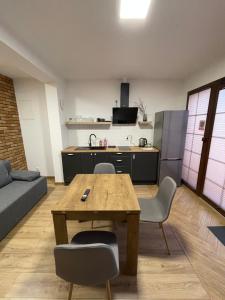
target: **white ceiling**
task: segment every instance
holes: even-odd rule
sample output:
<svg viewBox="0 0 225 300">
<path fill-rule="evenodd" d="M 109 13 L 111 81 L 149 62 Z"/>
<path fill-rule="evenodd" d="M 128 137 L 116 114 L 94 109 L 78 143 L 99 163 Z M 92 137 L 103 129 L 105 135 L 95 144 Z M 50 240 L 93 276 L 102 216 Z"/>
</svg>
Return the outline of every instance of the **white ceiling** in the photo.
<svg viewBox="0 0 225 300">
<path fill-rule="evenodd" d="M 2 43 L 0 41 L 0 73 L 4 75 L 8 76 L 12 78 L 19 77 L 29 77 L 23 70 L 18 67 L 18 64 L 16 56 L 14 52 L 12 51 Z"/>
<path fill-rule="evenodd" d="M 119 79 L 125 77 L 129 79 L 146 78 L 183 78 L 211 63 L 223 56 L 225 52 L 225 0 L 152 0 L 152 4 L 146 21 L 119 21 L 118 0 L 0 0 L 0 19 L 3 26 L 13 32 L 17 38 L 63 78 L 68 79 L 101 79 L 114 78 Z"/>
</svg>

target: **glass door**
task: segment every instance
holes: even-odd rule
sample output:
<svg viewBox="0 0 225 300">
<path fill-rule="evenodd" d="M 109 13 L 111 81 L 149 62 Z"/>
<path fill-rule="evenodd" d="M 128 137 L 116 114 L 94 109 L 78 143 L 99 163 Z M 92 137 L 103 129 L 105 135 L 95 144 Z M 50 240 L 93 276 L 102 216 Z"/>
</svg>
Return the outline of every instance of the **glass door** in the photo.
<svg viewBox="0 0 225 300">
<path fill-rule="evenodd" d="M 203 190 L 203 195 L 205 196 L 213 202 L 219 207 L 225 210 L 225 87 L 219 91 L 219 93 L 216 110 L 210 147 L 206 173 Z"/>
<path fill-rule="evenodd" d="M 203 140 L 202 142 L 204 136 L 207 118 L 211 89 L 209 88 L 197 93 L 193 94 L 189 96 L 188 103 L 187 107 L 189 112 L 188 122 L 186 136 L 184 155 L 183 159 L 182 172 L 182 177 L 183 181 L 187 183 L 192 189 L 196 190 L 198 184 L 199 178 L 199 168 L 201 159 Z"/>
</svg>

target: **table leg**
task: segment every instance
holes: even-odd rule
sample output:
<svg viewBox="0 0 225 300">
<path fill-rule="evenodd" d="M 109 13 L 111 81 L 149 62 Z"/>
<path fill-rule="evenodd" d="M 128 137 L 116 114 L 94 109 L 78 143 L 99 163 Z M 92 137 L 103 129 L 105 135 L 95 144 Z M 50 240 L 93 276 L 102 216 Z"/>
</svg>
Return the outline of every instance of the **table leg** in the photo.
<svg viewBox="0 0 225 300">
<path fill-rule="evenodd" d="M 131 214 L 127 216 L 127 257 L 125 270 L 125 274 L 130 275 L 135 275 L 137 274 L 138 254 L 139 234 L 139 214 Z"/>
<path fill-rule="evenodd" d="M 64 214 L 53 214 L 54 229 L 55 233 L 56 244 L 67 244 L 68 242 L 68 237 L 66 221 L 66 215 Z"/>
</svg>

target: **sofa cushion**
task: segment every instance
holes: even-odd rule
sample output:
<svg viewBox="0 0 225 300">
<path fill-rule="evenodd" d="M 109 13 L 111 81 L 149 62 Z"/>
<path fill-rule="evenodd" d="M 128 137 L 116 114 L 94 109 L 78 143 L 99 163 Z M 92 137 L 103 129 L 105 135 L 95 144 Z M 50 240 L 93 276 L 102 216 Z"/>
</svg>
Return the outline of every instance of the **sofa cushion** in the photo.
<svg viewBox="0 0 225 300">
<path fill-rule="evenodd" d="M 8 171 L 5 165 L 4 161 L 0 161 L 0 188 L 4 187 L 5 186 L 11 182 L 12 182 L 12 179 L 8 172 Z"/>
<path fill-rule="evenodd" d="M 9 184 L 1 188 L 0 189 L 0 240 L 4 238 L 6 235 L 21 219 L 47 192 L 47 179 L 44 177 L 40 177 L 35 180 L 31 182 L 25 181 L 13 181 Z"/>
<path fill-rule="evenodd" d="M 11 171 L 10 174 L 13 180 L 29 181 L 30 182 L 40 177 L 40 172 L 34 171 L 18 170 L 14 170 L 16 171 Z"/>
<path fill-rule="evenodd" d="M 46 181 L 46 178 L 42 177 L 39 178 L 31 182 L 23 181 L 13 181 L 8 185 L 5 186 L 0 189 L 0 200 L 1 198 L 0 205 L 0 214 L 6 209 L 14 203 L 18 201 L 20 198 L 30 194 L 32 195 L 32 191 L 35 189 L 36 193 L 38 193 L 39 187 L 42 188 L 40 185 L 41 182 Z M 32 198 L 35 196 L 31 197 L 30 198 L 29 202 L 30 200 L 32 203 Z M 46 192 L 47 185 L 45 184 L 46 185 L 45 192 Z"/>
</svg>

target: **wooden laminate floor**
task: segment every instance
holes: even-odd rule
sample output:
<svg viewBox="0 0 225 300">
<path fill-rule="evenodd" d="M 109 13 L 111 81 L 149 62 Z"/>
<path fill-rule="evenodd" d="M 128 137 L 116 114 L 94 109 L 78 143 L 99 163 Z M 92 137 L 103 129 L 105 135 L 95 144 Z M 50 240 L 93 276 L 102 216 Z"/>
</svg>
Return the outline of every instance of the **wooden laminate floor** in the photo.
<svg viewBox="0 0 225 300">
<path fill-rule="evenodd" d="M 225 219 L 206 204 L 206 203 L 184 186 L 178 189 L 169 220 L 165 223 L 165 228 L 172 255 L 168 257 L 160 229 L 157 224 L 140 224 L 140 243 L 138 277 L 121 276 L 112 281 L 113 299 L 144 299 L 155 299 L 159 300 L 166 299 L 225 299 L 225 248 L 212 234 L 206 227 L 210 225 L 225 225 Z M 67 299 L 68 284 L 56 277 L 54 268 L 53 249 L 55 244 L 53 227 L 50 209 L 63 195 L 67 187 L 50 185 L 48 194 L 15 228 L 5 239 L 0 242 L 0 299 L 12 299 L 16 300 L 27 299 L 33 300 L 62 299 Z M 73 295 L 73 299 L 105 299 L 105 291 L 104 286 L 96 287 L 88 287 L 75 286 Z M 124 260 L 126 224 L 122 223 L 114 228 L 118 236 L 120 249 L 120 260 Z M 70 236 L 81 230 L 90 229 L 90 222 L 81 223 L 75 222 L 68 222 Z M 136 186 L 135 189 L 138 196 L 153 195 L 156 190 L 156 186 Z M 107 224 L 111 228 L 110 222 L 95 222 L 95 224 Z"/>
</svg>

